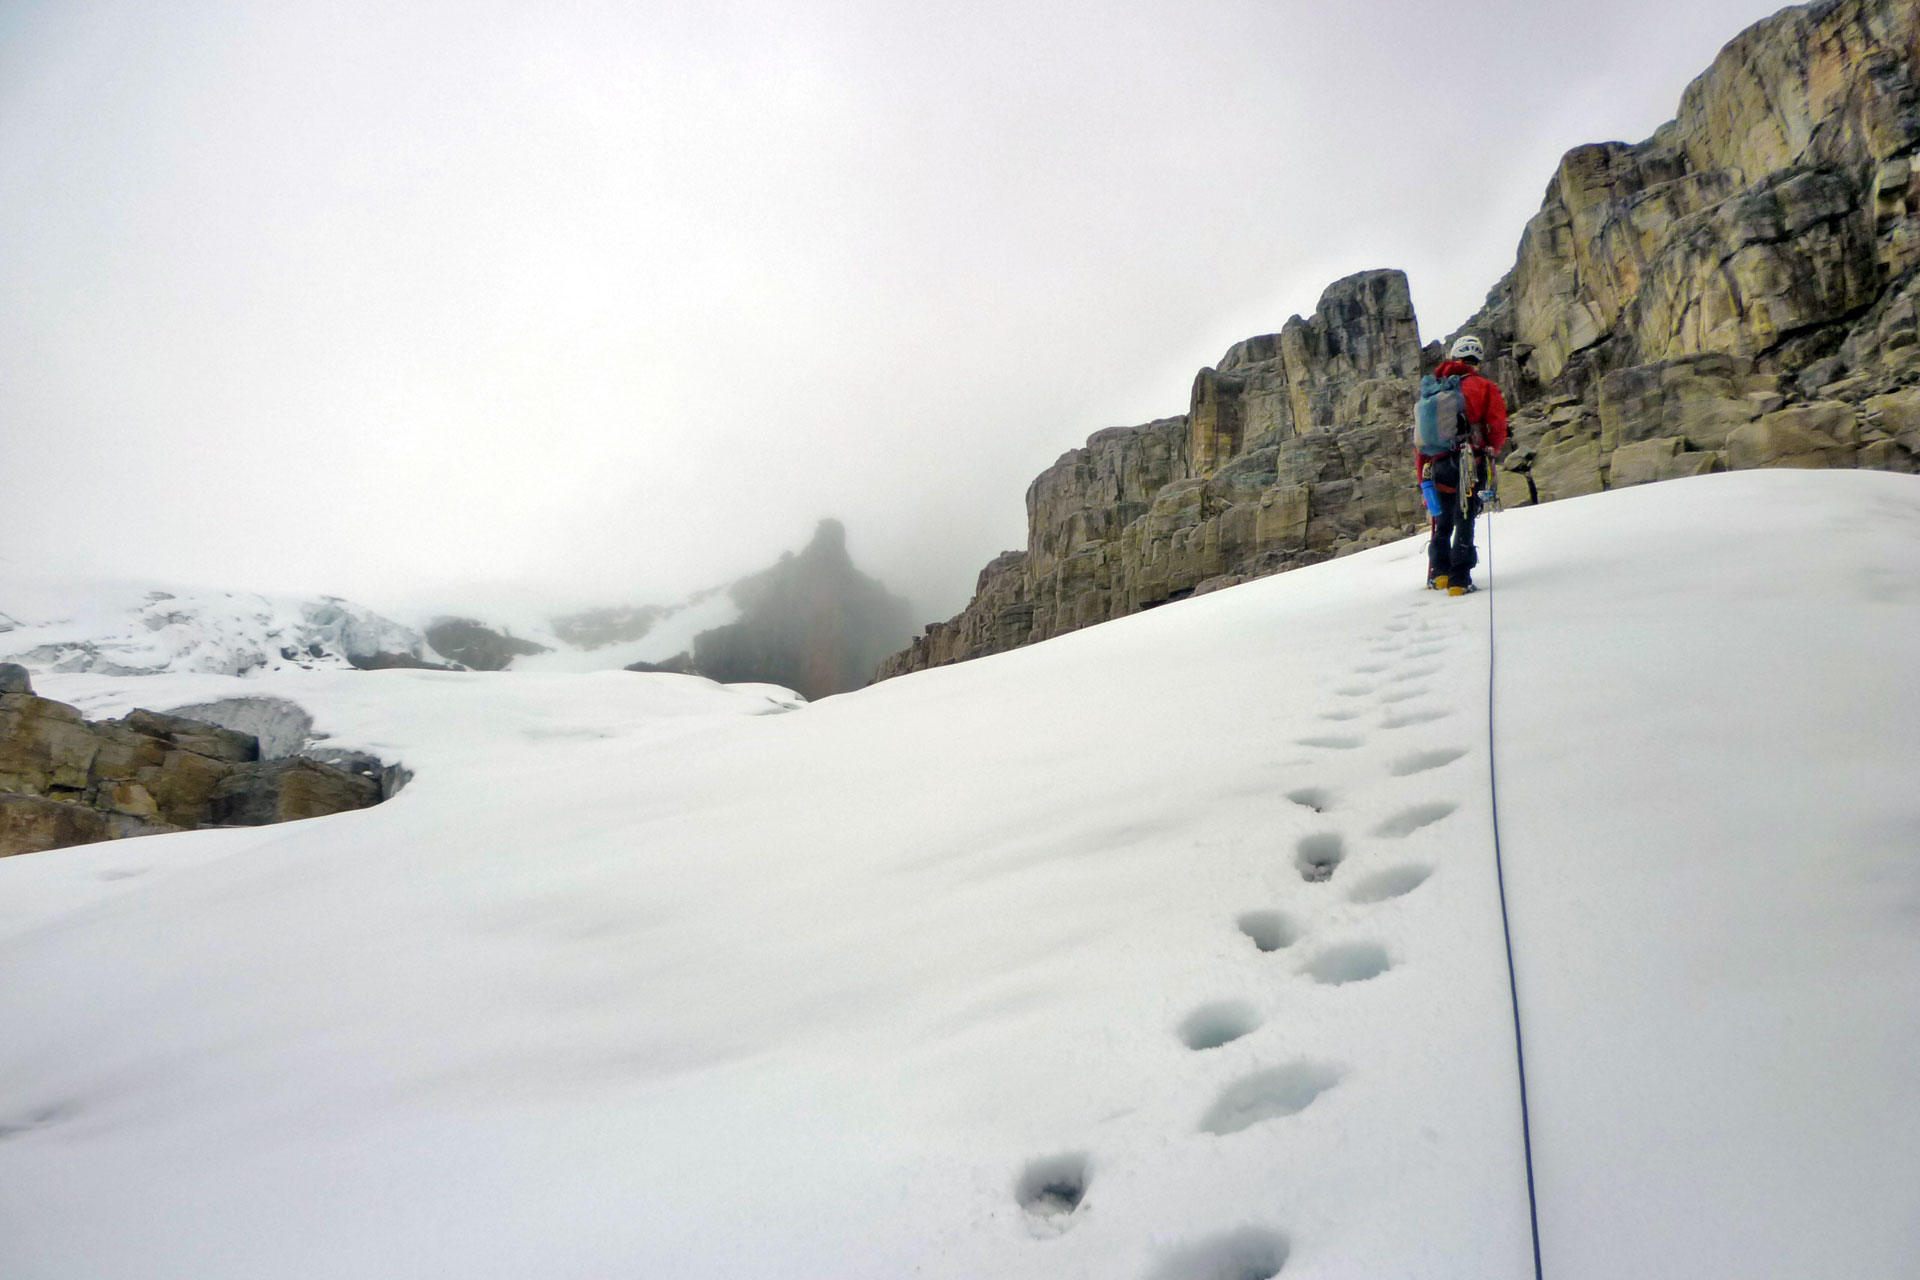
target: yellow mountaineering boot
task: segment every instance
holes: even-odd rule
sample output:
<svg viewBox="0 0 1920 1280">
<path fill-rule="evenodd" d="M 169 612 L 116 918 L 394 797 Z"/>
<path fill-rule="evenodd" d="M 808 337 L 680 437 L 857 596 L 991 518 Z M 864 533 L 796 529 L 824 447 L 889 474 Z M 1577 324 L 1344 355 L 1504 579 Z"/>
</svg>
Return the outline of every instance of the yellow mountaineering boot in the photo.
<svg viewBox="0 0 1920 1280">
<path fill-rule="evenodd" d="M 1449 590 L 1449 575 L 1445 574 L 1438 574 L 1433 576 L 1429 584 L 1432 589 L 1439 590 Z"/>
</svg>

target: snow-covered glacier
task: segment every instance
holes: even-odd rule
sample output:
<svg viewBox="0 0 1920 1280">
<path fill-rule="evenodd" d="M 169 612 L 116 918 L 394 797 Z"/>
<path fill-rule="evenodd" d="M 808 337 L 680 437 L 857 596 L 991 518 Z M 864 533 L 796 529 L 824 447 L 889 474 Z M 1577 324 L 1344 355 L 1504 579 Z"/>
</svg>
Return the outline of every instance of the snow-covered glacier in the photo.
<svg viewBox="0 0 1920 1280">
<path fill-rule="evenodd" d="M 264 671 L 351 667 L 397 656 L 420 659 L 428 652 L 420 632 L 336 596 L 302 599 L 250 593 L 132 583 L 10 578 L 0 583 L 0 660 L 19 663 L 40 672 L 141 676 L 165 673 L 208 673 L 235 676 Z"/>
</svg>

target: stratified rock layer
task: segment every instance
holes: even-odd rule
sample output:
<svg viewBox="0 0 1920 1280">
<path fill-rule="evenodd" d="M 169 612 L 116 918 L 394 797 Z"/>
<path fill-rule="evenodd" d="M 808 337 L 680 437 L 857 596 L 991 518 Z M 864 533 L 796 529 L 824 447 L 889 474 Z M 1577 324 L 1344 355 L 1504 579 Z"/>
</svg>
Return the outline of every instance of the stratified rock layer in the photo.
<svg viewBox="0 0 1920 1280">
<path fill-rule="evenodd" d="M 1601 143 L 1567 153 L 1522 238 L 1515 265 L 1466 327 L 1489 346 L 1487 366 L 1515 408 L 1502 488 L 1507 501 L 1543 501 L 1719 470 L 1774 466 L 1920 470 L 1920 7 L 1909 0 L 1830 0 L 1784 11 L 1742 33 L 1686 91 L 1676 118 L 1643 144 Z M 884 662 L 879 678 L 1001 651 L 1181 597 L 1389 541 L 1424 528 L 1411 465 L 1409 427 L 1415 381 L 1441 347 L 1422 348 L 1404 275 L 1375 270 L 1332 284 L 1311 316 L 1237 345 L 1196 379 L 1186 415 L 1097 433 L 1029 486 L 1027 547 L 990 562 L 968 607 Z"/>
</svg>

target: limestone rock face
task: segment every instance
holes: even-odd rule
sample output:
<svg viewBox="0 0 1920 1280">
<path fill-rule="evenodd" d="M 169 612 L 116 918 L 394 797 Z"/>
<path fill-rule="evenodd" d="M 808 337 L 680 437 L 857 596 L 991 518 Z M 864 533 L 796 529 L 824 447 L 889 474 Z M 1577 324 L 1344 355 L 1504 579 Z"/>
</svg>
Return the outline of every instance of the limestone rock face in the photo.
<svg viewBox="0 0 1920 1280">
<path fill-rule="evenodd" d="M 1511 338 L 1536 383 L 1552 383 L 1578 354 L 1610 342 L 1604 361 L 1616 367 L 1716 353 L 1752 356 L 1787 369 L 1818 355 L 1820 343 L 1796 342 L 1874 302 L 1888 279 L 1906 274 L 1920 253 L 1920 194 L 1913 163 L 1920 146 L 1920 89 L 1916 88 L 1914 50 L 1920 46 L 1920 10 L 1908 0 L 1832 0 L 1785 11 L 1738 36 L 1686 91 L 1676 118 L 1641 145 L 1610 143 L 1578 148 L 1563 160 L 1521 244 L 1512 278 Z"/>
<path fill-rule="evenodd" d="M 1645 142 L 1585 145 L 1564 156 L 1506 274 L 1467 325 L 1489 348 L 1483 371 L 1500 384 L 1513 411 L 1500 488 L 1506 503 L 1546 501 L 1734 468 L 1853 466 L 1920 472 L 1920 6 L 1909 0 L 1822 0 L 1778 13 L 1738 36 L 1686 91 L 1675 119 Z M 1417 376 L 1441 357 L 1441 342 L 1422 349 L 1405 276 L 1374 270 L 1332 284 L 1311 316 L 1234 345 L 1216 366 L 1198 371 L 1185 416 L 1099 432 L 1036 479 L 1028 492 L 1028 545 L 989 564 L 968 607 L 883 663 L 880 678 L 992 653 L 1240 581 L 1368 547 L 1426 528 L 1415 485 L 1409 426 Z"/>
<path fill-rule="evenodd" d="M 122 837 L 192 829 L 210 822 L 271 822 L 365 807 L 382 799 L 382 782 L 316 761 L 298 758 L 262 763 L 255 737 L 185 717 L 138 710 L 119 720 L 89 722 L 73 707 L 25 692 L 0 693 L 0 857 Z"/>
</svg>

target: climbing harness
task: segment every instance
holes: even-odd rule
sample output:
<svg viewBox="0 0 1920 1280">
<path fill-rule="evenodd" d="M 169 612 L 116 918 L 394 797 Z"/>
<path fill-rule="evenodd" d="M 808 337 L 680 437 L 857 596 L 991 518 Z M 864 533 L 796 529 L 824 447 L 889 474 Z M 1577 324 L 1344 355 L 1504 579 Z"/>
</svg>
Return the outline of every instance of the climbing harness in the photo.
<svg viewBox="0 0 1920 1280">
<path fill-rule="evenodd" d="M 1523 1042 L 1514 957 L 1500 844 L 1497 778 L 1497 755 L 1494 748 L 1495 712 L 1494 686 L 1495 666 L 1494 590 L 1484 592 L 1487 601 L 1489 654 L 1488 681 L 1488 721 L 1489 777 L 1492 813 L 1493 843 L 1514 1028 L 1528 1200 L 1535 1280 L 1543 1280 L 1543 1272 Z M 1496 489 L 1489 504 L 1486 537 L 1487 566 L 1484 575 L 1492 586 L 1492 511 L 1499 507 Z"/>
</svg>

